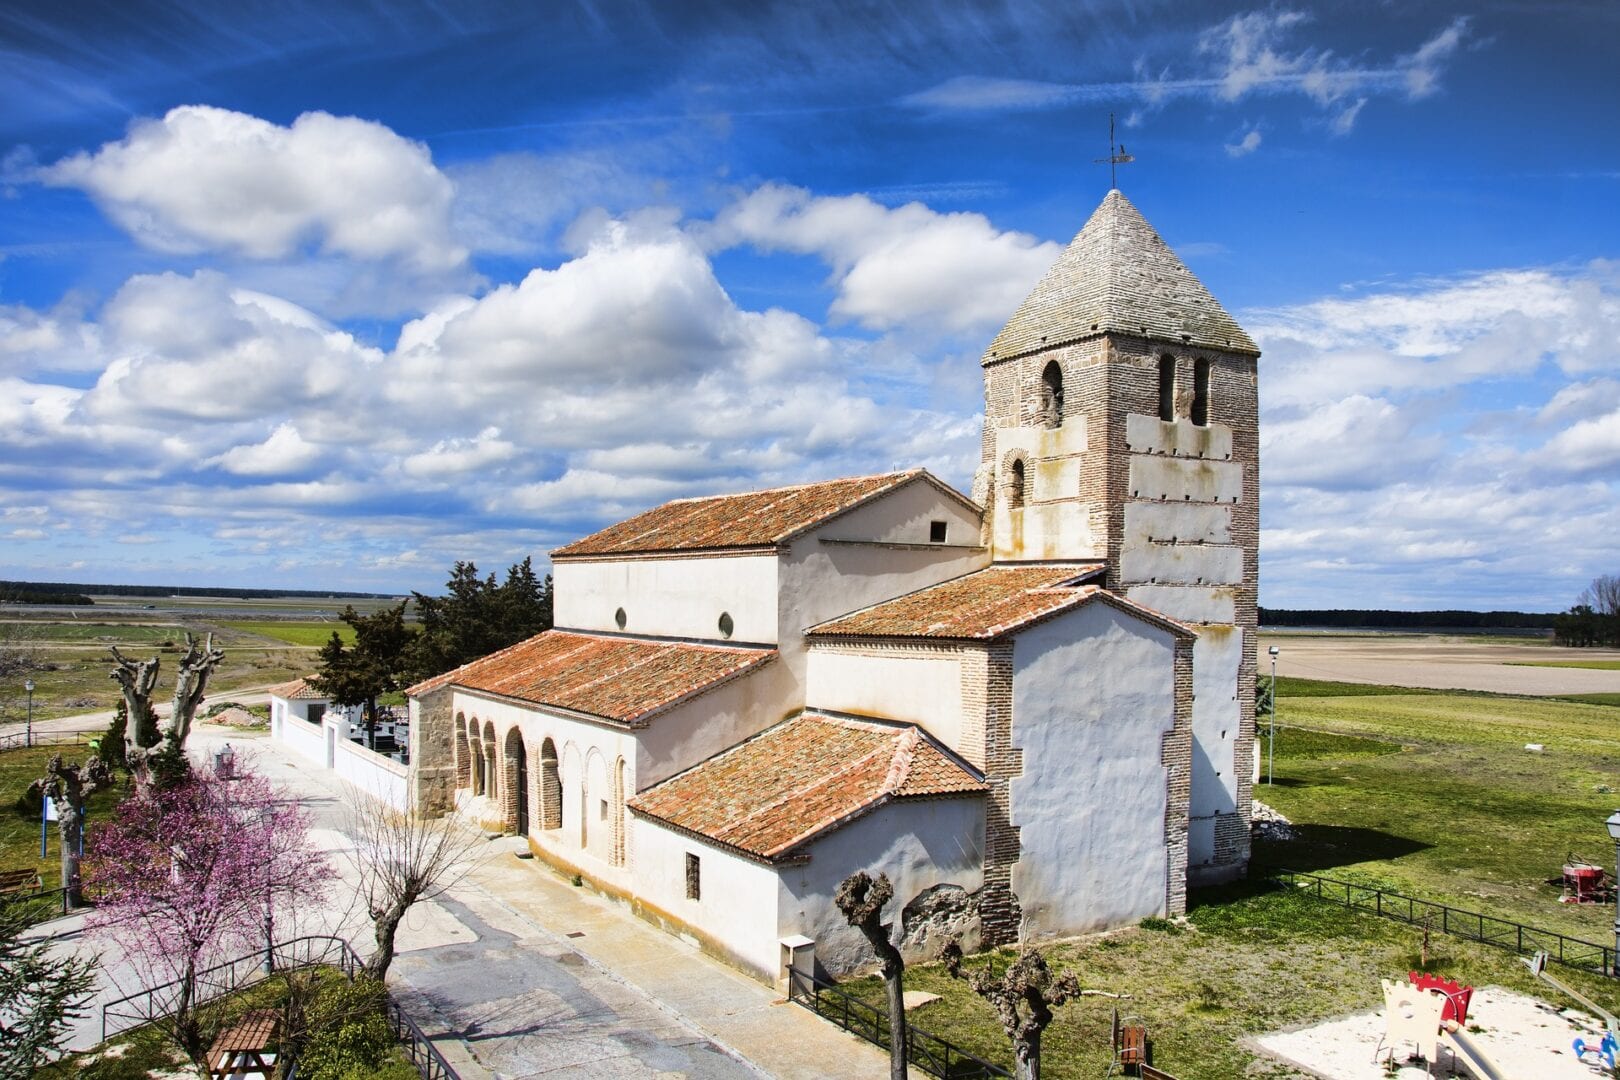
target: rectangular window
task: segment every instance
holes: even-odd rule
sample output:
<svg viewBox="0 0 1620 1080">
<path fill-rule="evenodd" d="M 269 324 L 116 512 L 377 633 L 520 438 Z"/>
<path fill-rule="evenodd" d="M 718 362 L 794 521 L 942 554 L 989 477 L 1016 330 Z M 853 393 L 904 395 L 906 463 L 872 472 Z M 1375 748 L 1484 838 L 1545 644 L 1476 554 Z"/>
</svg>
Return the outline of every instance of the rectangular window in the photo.
<svg viewBox="0 0 1620 1080">
<path fill-rule="evenodd" d="M 686 898 L 695 901 L 700 899 L 700 861 L 698 856 L 688 852 L 685 857 L 686 877 Z"/>
<path fill-rule="evenodd" d="M 599 818 L 603 821 L 607 821 L 609 814 L 609 805 L 607 800 L 599 800 Z"/>
<path fill-rule="evenodd" d="M 930 543 L 944 543 L 947 536 L 947 522 L 940 520 L 934 520 L 930 522 Z"/>
<path fill-rule="evenodd" d="M 1194 396 L 1191 411 L 1191 419 L 1195 425 L 1204 426 L 1208 424 L 1209 385 L 1210 379 L 1210 360 L 1200 358 L 1195 362 L 1194 375 Z"/>
<path fill-rule="evenodd" d="M 1165 355 L 1160 357 L 1159 368 L 1159 414 L 1162 421 L 1175 421 L 1176 375 L 1176 362 L 1173 356 Z"/>
</svg>

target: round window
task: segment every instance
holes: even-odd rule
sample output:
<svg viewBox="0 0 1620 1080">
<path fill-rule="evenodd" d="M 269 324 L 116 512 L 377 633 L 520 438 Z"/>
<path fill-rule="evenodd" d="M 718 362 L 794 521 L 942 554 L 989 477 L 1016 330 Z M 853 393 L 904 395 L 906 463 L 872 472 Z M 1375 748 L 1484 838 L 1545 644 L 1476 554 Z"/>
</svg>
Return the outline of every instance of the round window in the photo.
<svg viewBox="0 0 1620 1080">
<path fill-rule="evenodd" d="M 615 611 L 614 620 L 616 625 L 621 631 L 627 626 L 627 616 L 624 609 L 621 607 Z"/>
<path fill-rule="evenodd" d="M 723 612 L 720 616 L 718 622 L 718 628 L 720 633 L 723 638 L 729 639 L 732 635 L 734 631 L 734 621 L 728 612 Z"/>
</svg>

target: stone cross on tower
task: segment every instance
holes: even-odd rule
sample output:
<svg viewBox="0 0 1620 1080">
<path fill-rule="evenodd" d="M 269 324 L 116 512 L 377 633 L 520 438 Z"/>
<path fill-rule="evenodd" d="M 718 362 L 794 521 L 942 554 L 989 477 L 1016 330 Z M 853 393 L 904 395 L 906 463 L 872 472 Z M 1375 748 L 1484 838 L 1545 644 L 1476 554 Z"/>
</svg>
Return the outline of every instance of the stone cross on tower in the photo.
<svg viewBox="0 0 1620 1080">
<path fill-rule="evenodd" d="M 1110 155 L 1106 158 L 1094 159 L 1094 163 L 1110 163 L 1110 182 L 1111 189 L 1117 189 L 1117 164 L 1134 163 L 1134 157 L 1128 154 L 1123 144 L 1116 144 L 1115 135 L 1115 116 L 1111 111 L 1110 116 Z"/>
</svg>

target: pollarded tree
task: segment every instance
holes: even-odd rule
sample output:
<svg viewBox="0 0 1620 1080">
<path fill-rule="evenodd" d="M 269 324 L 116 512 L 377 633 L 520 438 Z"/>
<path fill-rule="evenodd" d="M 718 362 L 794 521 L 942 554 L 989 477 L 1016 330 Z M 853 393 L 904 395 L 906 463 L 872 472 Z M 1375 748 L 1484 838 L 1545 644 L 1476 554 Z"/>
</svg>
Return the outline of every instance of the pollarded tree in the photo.
<svg viewBox="0 0 1620 1080">
<path fill-rule="evenodd" d="M 68 911 L 82 905 L 80 857 L 87 804 L 91 794 L 112 786 L 115 777 L 101 757 L 93 755 L 82 765 L 65 763 L 61 754 L 55 754 L 48 762 L 45 776 L 34 784 L 43 797 L 51 800 L 57 818 L 61 853 L 61 878 Z"/>
<path fill-rule="evenodd" d="M 58 1055 L 67 1036 L 69 1022 L 83 1015 L 82 1005 L 94 987 L 94 961 L 54 954 L 50 939 L 24 940 L 23 933 L 29 925 L 25 905 L 0 905 L 0 1078 L 32 1077 L 39 1068 Z"/>
<path fill-rule="evenodd" d="M 160 662 L 158 657 L 136 662 L 124 657 L 115 646 L 110 649 L 117 665 L 110 675 L 120 686 L 126 709 L 125 762 L 141 787 L 179 783 L 188 771 L 184 747 L 211 673 L 224 658 L 223 651 L 214 647 L 211 632 L 201 643 L 188 631 L 185 651 L 180 659 L 169 717 L 159 720 L 150 704 L 156 686 Z"/>
<path fill-rule="evenodd" d="M 1025 947 L 998 979 L 988 966 L 966 971 L 962 967 L 963 954 L 958 942 L 952 941 L 945 946 L 941 957 L 951 977 L 966 980 L 973 991 L 990 1003 L 1013 1046 L 1017 1080 L 1039 1080 L 1042 1033 L 1054 1018 L 1052 1009 L 1082 995 L 1120 997 L 1103 991 L 1083 990 L 1073 972 L 1054 977 L 1039 949 Z"/>
<path fill-rule="evenodd" d="M 346 829 L 354 843 L 349 855 L 359 881 L 357 895 L 372 921 L 376 948 L 366 965 L 366 976 L 384 982 L 395 954 L 397 929 L 407 912 L 418 902 L 435 898 L 454 886 L 473 866 L 477 851 L 483 847 L 483 835 L 467 827 L 454 815 L 429 818 L 399 810 L 359 790 L 351 788 Z"/>
<path fill-rule="evenodd" d="M 111 981 L 133 978 L 146 994 L 147 1016 L 195 1063 L 201 1063 L 208 1043 L 197 1007 L 211 991 L 201 980 L 206 970 L 240 953 L 268 946 L 277 912 L 324 899 L 332 868 L 308 840 L 309 814 L 296 802 L 281 798 L 267 780 L 241 768 L 229 782 L 202 770 L 168 790 L 142 789 L 121 805 L 119 815 L 92 831 L 85 868 L 86 881 L 102 888 L 102 900 L 90 915 L 89 928 L 126 961 L 108 969 Z"/>
<path fill-rule="evenodd" d="M 891 1080 L 907 1080 L 907 1045 L 903 982 L 904 960 L 890 937 L 890 927 L 882 922 L 882 908 L 893 898 L 893 887 L 885 873 L 879 873 L 875 879 L 862 870 L 844 879 L 835 895 L 835 902 L 850 925 L 861 931 L 879 958 L 886 985 L 890 1035 L 890 1060 Z"/>
</svg>

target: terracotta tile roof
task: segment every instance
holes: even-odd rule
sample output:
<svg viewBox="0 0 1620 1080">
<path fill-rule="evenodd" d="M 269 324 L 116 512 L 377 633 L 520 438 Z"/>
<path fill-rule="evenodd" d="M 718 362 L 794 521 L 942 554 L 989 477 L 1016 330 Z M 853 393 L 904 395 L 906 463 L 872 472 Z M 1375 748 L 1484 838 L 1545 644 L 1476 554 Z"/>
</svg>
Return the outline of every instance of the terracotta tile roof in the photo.
<svg viewBox="0 0 1620 1080">
<path fill-rule="evenodd" d="M 803 713 L 641 793 L 627 803 L 634 811 L 768 862 L 802 857 L 801 847 L 820 834 L 832 830 L 892 799 L 978 795 L 988 789 L 982 778 L 911 724 L 903 726 Z"/>
<path fill-rule="evenodd" d="M 268 688 L 267 694 L 287 700 L 326 700 L 330 696 L 315 689 L 307 680 L 314 676 L 310 676 Z"/>
<path fill-rule="evenodd" d="M 849 478 L 769 490 L 671 501 L 552 551 L 554 558 L 773 546 L 849 510 L 871 498 L 922 477 L 963 502 L 965 498 L 920 469 L 880 475 Z"/>
<path fill-rule="evenodd" d="M 813 636 L 927 637 L 960 640 L 991 640 L 1055 613 L 1083 604 L 1101 591 L 1094 586 L 1069 587 L 1063 584 L 1103 571 L 1101 563 L 1061 565 L 997 565 L 819 624 L 806 632 Z"/>
<path fill-rule="evenodd" d="M 409 688 L 406 693 L 415 697 L 452 685 L 639 726 L 668 707 L 769 662 L 777 655 L 774 650 L 746 649 L 612 637 L 551 630 Z"/>
<path fill-rule="evenodd" d="M 1258 355 L 1257 346 L 1123 195 L 1111 190 L 1078 234 L 991 343 L 982 360 L 987 364 L 1103 333 L 1121 333 Z"/>
</svg>

